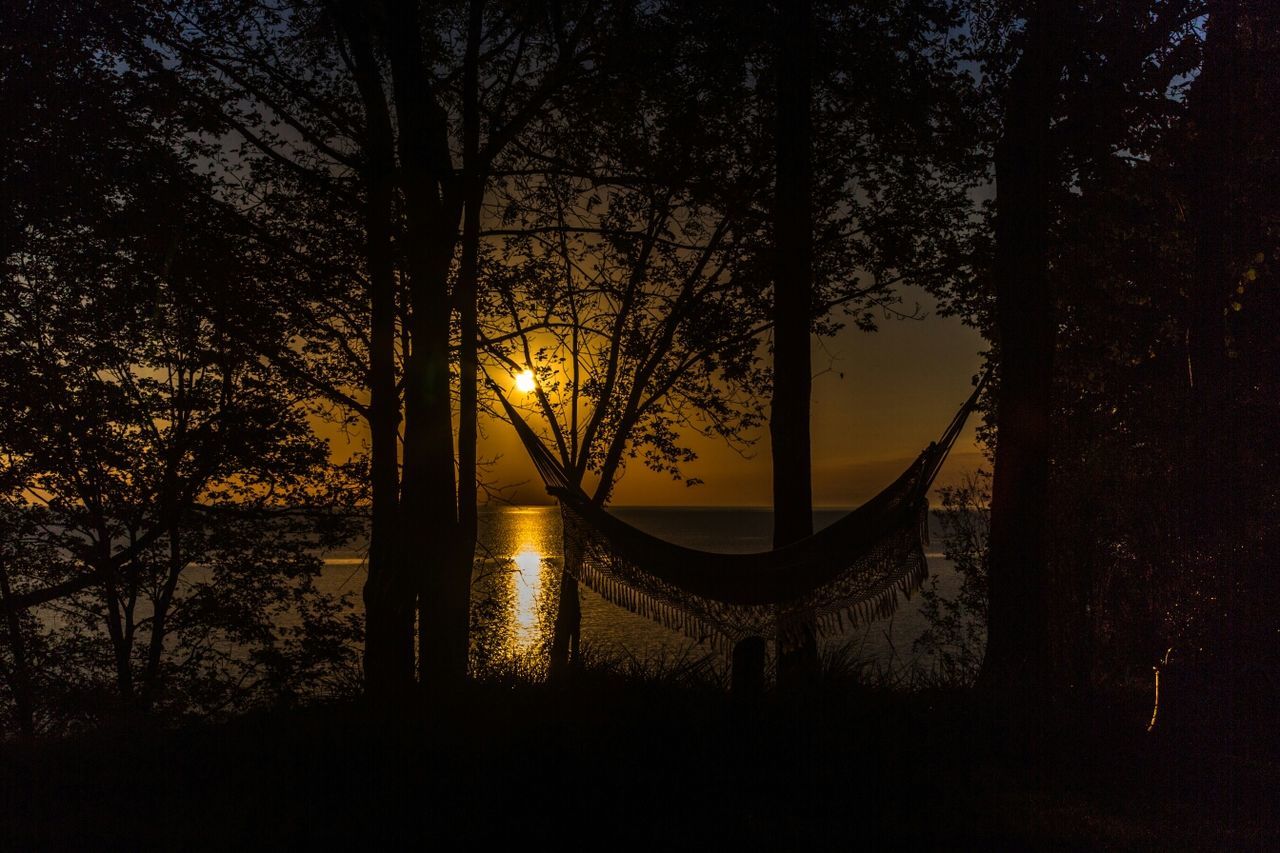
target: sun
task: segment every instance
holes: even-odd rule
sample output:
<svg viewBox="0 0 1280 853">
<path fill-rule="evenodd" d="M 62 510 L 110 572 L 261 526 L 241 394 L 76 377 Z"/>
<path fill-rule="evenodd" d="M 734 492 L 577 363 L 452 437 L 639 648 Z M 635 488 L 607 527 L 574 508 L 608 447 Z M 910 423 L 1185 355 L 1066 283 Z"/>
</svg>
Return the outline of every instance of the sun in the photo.
<svg viewBox="0 0 1280 853">
<path fill-rule="evenodd" d="M 534 375 L 531 370 L 527 369 L 515 376 L 515 386 L 517 390 L 523 393 L 528 393 L 534 391 L 536 387 L 536 381 Z"/>
</svg>

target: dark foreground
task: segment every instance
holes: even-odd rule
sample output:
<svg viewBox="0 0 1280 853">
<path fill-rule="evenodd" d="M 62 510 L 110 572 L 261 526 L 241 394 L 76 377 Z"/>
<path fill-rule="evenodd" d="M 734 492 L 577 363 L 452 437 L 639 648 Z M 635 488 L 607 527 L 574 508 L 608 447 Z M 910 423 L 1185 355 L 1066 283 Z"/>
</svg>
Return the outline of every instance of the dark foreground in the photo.
<svg viewBox="0 0 1280 853">
<path fill-rule="evenodd" d="M 211 849 L 238 842 L 251 850 L 338 841 L 375 849 L 417 841 L 472 847 L 500 842 L 571 849 L 745 847 L 795 849 L 833 842 L 845 847 L 946 847 L 1271 848 L 1277 843 L 1277 774 L 1270 760 L 1224 752 L 1224 740 L 1169 731 L 1146 735 L 1140 698 L 1095 709 L 1069 734 L 1051 735 L 1034 758 L 1011 748 L 1004 724 L 965 695 L 938 693 L 902 695 L 846 689 L 748 708 L 707 691 L 581 683 L 571 688 L 474 686 L 415 723 L 374 720 L 356 704 L 256 715 L 224 724 L 163 730 L 137 725 L 51 743 L 9 746 L 0 765 L 0 849 Z"/>
</svg>

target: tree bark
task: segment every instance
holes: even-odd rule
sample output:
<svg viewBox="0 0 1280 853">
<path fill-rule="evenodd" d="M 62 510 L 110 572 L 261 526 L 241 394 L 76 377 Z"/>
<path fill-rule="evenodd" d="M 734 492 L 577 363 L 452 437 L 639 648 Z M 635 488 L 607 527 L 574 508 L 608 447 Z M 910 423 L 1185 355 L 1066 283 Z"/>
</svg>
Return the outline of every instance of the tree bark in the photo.
<svg viewBox="0 0 1280 853">
<path fill-rule="evenodd" d="M 1188 351 L 1192 420 L 1187 451 L 1189 474 L 1186 527 L 1190 535 L 1191 563 L 1197 575 L 1190 580 L 1212 604 L 1202 607 L 1199 650 L 1186 650 L 1204 707 L 1221 714 L 1229 721 L 1221 725 L 1229 748 L 1234 735 L 1235 702 L 1249 634 L 1268 621 L 1260 614 L 1253 620 L 1239 619 L 1250 606 L 1240 592 L 1259 593 L 1258 586 L 1249 583 L 1247 496 L 1240 496 L 1240 428 L 1241 394 L 1228 352 L 1228 308 L 1238 273 L 1231 270 L 1235 256 L 1234 236 L 1240 231 L 1233 198 L 1238 179 L 1235 59 L 1238 49 L 1239 4 L 1226 0 L 1210 0 L 1203 68 L 1193 90 L 1195 135 L 1190 207 L 1194 231 L 1194 274 L 1188 309 Z M 1274 634 L 1259 645 L 1274 647 Z"/>
<path fill-rule="evenodd" d="M 372 322 L 370 355 L 371 513 L 368 578 L 363 591 L 366 613 L 365 678 L 371 696 L 389 698 L 409 692 L 413 683 L 413 627 L 415 591 L 409 580 L 400 530 L 400 485 L 399 452 L 400 398 L 396 385 L 396 289 L 391 250 L 391 173 L 379 164 L 370 176 L 367 233 L 370 270 Z"/>
<path fill-rule="evenodd" d="M 434 95 L 422 52 L 421 27 L 416 1 L 397 0 L 388 4 L 386 39 L 392 70 L 394 99 L 399 126 L 398 148 L 408 230 L 405 248 L 412 314 L 408 325 L 413 349 L 405 366 L 405 425 L 401 501 L 401 529 L 409 559 L 417 564 L 419 678 L 423 685 L 443 686 L 465 679 L 468 653 L 470 565 L 463 566 L 454 461 L 450 363 L 451 302 L 447 283 L 457 239 L 463 199 L 451 160 L 447 117 Z"/>
<path fill-rule="evenodd" d="M 569 665 L 578 659 L 581 631 L 581 598 L 576 577 L 566 568 L 561 575 L 561 582 L 552 642 L 549 652 L 549 677 L 554 678 L 563 677 L 569 670 Z M 572 546 L 566 541 L 564 558 L 567 564 L 579 556 L 571 552 Z"/>
<path fill-rule="evenodd" d="M 774 274 L 774 378 L 770 420 L 775 549 L 812 535 L 811 439 L 810 434 L 811 375 L 810 325 L 812 305 L 811 94 L 812 13 L 809 0 L 779 4 L 776 124 L 776 179 L 774 213 L 775 245 Z M 802 628 L 799 641 L 778 639 L 780 683 L 816 669 L 817 653 L 812 625 Z M 756 660 L 758 656 L 743 656 L 743 660 Z"/>
<path fill-rule="evenodd" d="M 368 575 L 363 591 L 366 615 L 364 667 L 367 692 L 378 702 L 405 697 L 412 689 L 414 664 L 413 633 L 415 589 L 409 581 L 400 534 L 400 485 L 399 452 L 400 399 L 396 381 L 397 301 L 392 234 L 395 162 L 394 133 L 368 26 L 359 9 L 342 6 L 341 22 L 350 43 L 355 76 L 365 114 L 365 205 L 366 259 L 370 284 L 371 326 L 369 360 L 371 459 L 371 516 Z"/>
<path fill-rule="evenodd" d="M 131 663 L 131 651 L 130 622 L 121 601 L 118 586 L 120 575 L 110 561 L 112 542 L 111 534 L 99 517 L 95 532 L 98 540 L 94 543 L 96 553 L 95 570 L 104 577 L 102 588 L 106 605 L 105 622 L 112 648 L 117 687 L 121 697 L 126 702 L 131 702 L 134 697 L 133 673 Z"/>
<path fill-rule="evenodd" d="M 25 737 L 33 737 L 35 733 L 34 706 L 26 655 L 25 643 L 22 636 L 19 611 L 12 606 L 12 596 L 7 567 L 0 561 L 0 595 L 3 601 L 13 663 L 12 671 L 8 673 L 19 726 Z"/>
<path fill-rule="evenodd" d="M 453 301 L 459 317 L 459 415 L 458 438 L 458 541 L 455 565 L 448 570 L 458 577 L 458 607 L 468 613 L 468 629 L 470 606 L 470 580 L 475 561 L 475 549 L 478 530 L 478 333 L 477 308 L 481 214 L 485 183 L 484 164 L 480 162 L 479 55 L 484 5 L 482 0 L 472 0 L 469 10 L 467 45 L 464 59 L 463 92 L 463 165 L 464 199 L 460 265 Z"/>
<path fill-rule="evenodd" d="M 169 560 L 164 584 L 158 597 L 153 600 L 153 611 L 150 627 L 146 666 L 143 677 L 142 706 L 149 710 L 159 689 L 165 639 L 168 633 L 167 618 L 183 565 L 180 530 L 176 525 L 169 530 Z"/>
<path fill-rule="evenodd" d="M 561 677 L 569 672 L 570 664 L 579 660 L 581 632 L 581 595 L 577 579 L 570 567 L 576 569 L 583 556 L 576 541 L 568 536 L 563 536 L 564 550 L 564 566 L 561 575 L 556 617 L 553 627 L 553 636 L 549 654 L 549 676 L 553 678 Z M 606 502 L 609 490 L 603 478 L 592 500 L 600 507 Z"/>
<path fill-rule="evenodd" d="M 1057 73 L 1047 52 L 1048 31 L 1044 4 L 1033 9 L 1028 20 L 1024 50 L 1013 71 L 1005 111 L 1004 131 L 996 149 L 995 289 L 1000 378 L 995 394 L 997 437 L 994 468 L 989 546 L 988 642 L 979 682 L 989 689 L 1005 693 L 1026 711 L 1049 680 L 1049 637 L 1046 627 L 1046 537 L 1049 473 L 1051 389 L 1055 340 L 1048 260 L 1050 123 Z"/>
<path fill-rule="evenodd" d="M 812 534 L 812 509 L 810 427 L 811 367 L 810 342 L 810 316 L 812 297 L 812 214 L 811 207 L 810 72 L 809 65 L 811 17 L 808 0 L 782 5 L 779 16 L 779 42 L 776 123 L 776 163 L 774 305 L 774 379 L 770 423 L 772 445 L 775 548 L 803 538 Z"/>
<path fill-rule="evenodd" d="M 1237 23 L 1234 2 L 1210 2 L 1204 65 L 1193 95 L 1196 140 L 1191 203 L 1195 237 L 1193 290 L 1189 301 L 1188 334 L 1189 379 L 1195 422 L 1193 441 L 1195 515 L 1193 526 L 1211 539 L 1217 532 L 1230 493 L 1222 488 L 1221 475 L 1227 470 L 1222 457 L 1222 430 L 1229 426 L 1220 416 L 1228 382 L 1225 311 L 1232 289 L 1230 241 L 1233 231 L 1230 191 L 1230 164 L 1232 160 L 1233 89 L 1230 72 L 1233 32 Z"/>
<path fill-rule="evenodd" d="M 456 682 L 465 677 L 468 627 L 467 596 L 470 576 L 459 584 L 459 553 L 461 540 L 456 501 L 451 411 L 448 339 L 449 317 L 448 303 L 427 287 L 414 283 L 414 318 L 411 325 L 414 351 L 406 367 L 406 414 L 402 492 L 402 532 L 408 547 L 408 558 L 417 564 L 419 616 L 418 630 L 419 678 L 424 686 Z"/>
</svg>

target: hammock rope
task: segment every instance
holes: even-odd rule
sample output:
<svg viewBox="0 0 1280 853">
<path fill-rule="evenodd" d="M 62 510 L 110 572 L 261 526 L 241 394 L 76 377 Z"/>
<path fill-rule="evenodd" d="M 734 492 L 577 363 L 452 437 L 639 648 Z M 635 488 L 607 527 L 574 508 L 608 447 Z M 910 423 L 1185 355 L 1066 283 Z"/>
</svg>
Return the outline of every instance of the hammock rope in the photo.
<svg viewBox="0 0 1280 853">
<path fill-rule="evenodd" d="M 635 528 L 601 508 L 583 491 L 490 377 L 486 377 L 548 489 L 559 502 L 562 515 L 567 572 L 607 600 L 714 647 L 727 649 L 746 637 L 790 636 L 811 624 L 820 636 L 838 635 L 853 626 L 892 615 L 902 595 L 909 597 L 929 575 L 923 547 L 927 540 L 928 492 L 985 386 L 985 375 L 937 441 L 929 445 L 894 482 L 861 506 L 811 536 L 776 550 L 745 554 L 709 552 L 676 545 Z"/>
</svg>

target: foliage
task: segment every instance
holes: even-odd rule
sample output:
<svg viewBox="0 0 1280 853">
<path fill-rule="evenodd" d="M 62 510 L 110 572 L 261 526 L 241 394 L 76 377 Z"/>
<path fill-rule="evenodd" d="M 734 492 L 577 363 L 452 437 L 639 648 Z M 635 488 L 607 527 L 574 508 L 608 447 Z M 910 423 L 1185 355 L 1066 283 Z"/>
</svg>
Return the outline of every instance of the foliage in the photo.
<svg viewBox="0 0 1280 853">
<path fill-rule="evenodd" d="M 592 83 L 567 91 L 565 105 L 539 126 L 538 148 L 517 149 L 494 178 L 496 226 L 486 233 L 507 238 L 487 267 L 481 313 L 489 352 L 503 372 L 533 369 L 540 375 L 542 396 L 529 403 L 569 470 L 598 477 L 597 496 L 604 500 L 630 458 L 681 479 L 693 457 L 684 437 L 699 431 L 746 451 L 762 418 L 773 375 L 761 357 L 770 342 L 774 247 L 770 212 L 773 201 L 774 7 L 668 2 L 628 22 L 626 43 L 611 43 L 611 62 Z M 903 2 L 888 4 L 818 4 L 814 91 L 816 284 L 811 316 L 814 331 L 830 335 L 849 317 L 860 329 L 875 329 L 875 308 L 893 309 L 901 282 L 949 293 L 971 279 L 970 246 L 977 225 L 968 191 L 982 174 L 974 123 L 974 88 L 958 62 L 966 43 L 955 34 L 956 10 L 944 2 Z"/>
<path fill-rule="evenodd" d="M 303 407 L 274 370 L 235 344 L 226 329 L 231 287 L 254 266 L 236 219 L 216 201 L 196 162 L 207 150 L 195 137 L 199 125 L 169 123 L 183 113 L 119 54 L 106 51 L 93 19 L 60 22 L 67 41 L 32 44 L 31 66 L 62 63 L 59 74 L 30 80 L 32 97 L 55 104 L 74 80 L 84 79 L 91 108 L 59 113 L 75 133 L 76 171 L 61 172 L 65 152 L 59 146 L 26 149 L 21 174 L 66 206 L 25 206 L 3 257 L 0 312 L 0 481 L 6 608 L 21 615 L 5 666 L 15 691 L 28 682 L 46 728 L 123 709 L 211 713 L 261 700 L 278 701 L 310 691 L 349 663 L 358 630 L 339 602 L 315 589 L 320 551 L 352 536 L 354 520 L 332 501 L 328 447 L 312 433 Z M 12 123 L 16 135 L 28 140 L 49 130 L 39 109 Z M 72 45 L 84 51 L 76 62 L 62 62 Z M 278 332 L 270 314 L 261 316 L 263 326 Z"/>
<path fill-rule="evenodd" d="M 1271 4 L 1157 3 L 1135 1 L 1051 4 L 1064 31 L 1060 88 L 1053 107 L 1049 244 L 1057 344 L 1053 356 L 1051 483 L 1044 499 L 1048 521 L 1046 595 L 1057 682 L 1068 690 L 1145 684 L 1168 649 L 1205 672 L 1274 667 L 1274 584 L 1264 566 L 1274 542 L 1274 450 L 1275 336 L 1258 334 L 1272 319 L 1271 302 L 1261 296 L 1274 252 L 1274 193 L 1261 189 L 1275 172 L 1275 138 L 1261 130 L 1275 112 L 1277 21 Z M 1022 4 L 972 4 L 991 118 L 985 136 L 998 139 L 1010 65 L 1023 48 Z M 992 294 L 982 286 L 947 303 L 992 340 L 991 364 L 1016 362 L 1026 354 L 1006 351 L 994 331 Z M 1221 262 L 1206 259 L 1218 240 L 1228 247 Z M 1211 63 L 1215 25 L 1220 61 Z M 1209 198 L 1216 192 L 1225 200 L 1217 211 Z"/>
<path fill-rule="evenodd" d="M 373 3 L 268 0 L 71 2 L 14 5 L 0 39 L 3 72 L 0 255 L 0 570 L 16 607 L 2 674 L 15 693 L 34 692 L 43 728 L 119 703 L 182 713 L 293 699 L 345 674 L 356 632 L 342 604 L 317 591 L 318 552 L 352 535 L 356 509 L 389 508 L 393 592 L 425 601 L 419 577 L 447 551 L 432 535 L 465 539 L 475 406 L 474 348 L 494 374 L 531 367 L 541 380 L 532 405 L 567 466 L 605 498 L 630 461 L 688 479 L 693 430 L 745 448 L 764 419 L 772 278 L 774 24 L 780 4 L 723 2 Z M 1275 672 L 1278 364 L 1276 278 L 1280 19 L 1268 2 L 1088 0 L 1052 5 L 1059 25 L 1047 146 L 1054 166 L 1045 197 L 1054 329 L 1050 489 L 1041 498 L 1051 528 L 1045 586 L 1059 682 L 1074 687 L 1132 681 L 1171 645 L 1199 656 L 1206 671 L 1261 660 Z M 986 179 L 1011 101 L 1010 75 L 1025 47 L 1028 4 L 993 0 L 814 3 L 814 332 L 828 335 L 846 321 L 869 331 L 910 282 L 987 336 L 994 366 L 1024 357 L 995 328 Z M 982 654 L 988 478 L 981 474 L 943 496 L 947 549 L 961 580 L 956 597 L 926 589 L 927 650 L 947 682 L 969 682 Z M 384 443 L 338 467 L 310 427 L 316 415 Z M 399 525 L 400 496 L 430 491 L 441 508 Z M 409 398 L 430 386 L 436 409 L 409 414 Z"/>
<path fill-rule="evenodd" d="M 951 563 L 959 582 L 953 594 L 947 596 L 940 588 L 940 578 L 935 574 L 920 592 L 922 599 L 921 612 L 928 624 L 926 631 L 915 641 L 913 650 L 929 657 L 936 679 L 948 685 L 971 685 L 981 667 L 985 643 L 987 590 L 986 585 L 987 544 L 990 522 L 990 472 L 980 469 L 965 477 L 960 485 L 941 489 L 942 507 L 937 513 L 943 532 L 943 555 Z"/>
</svg>

